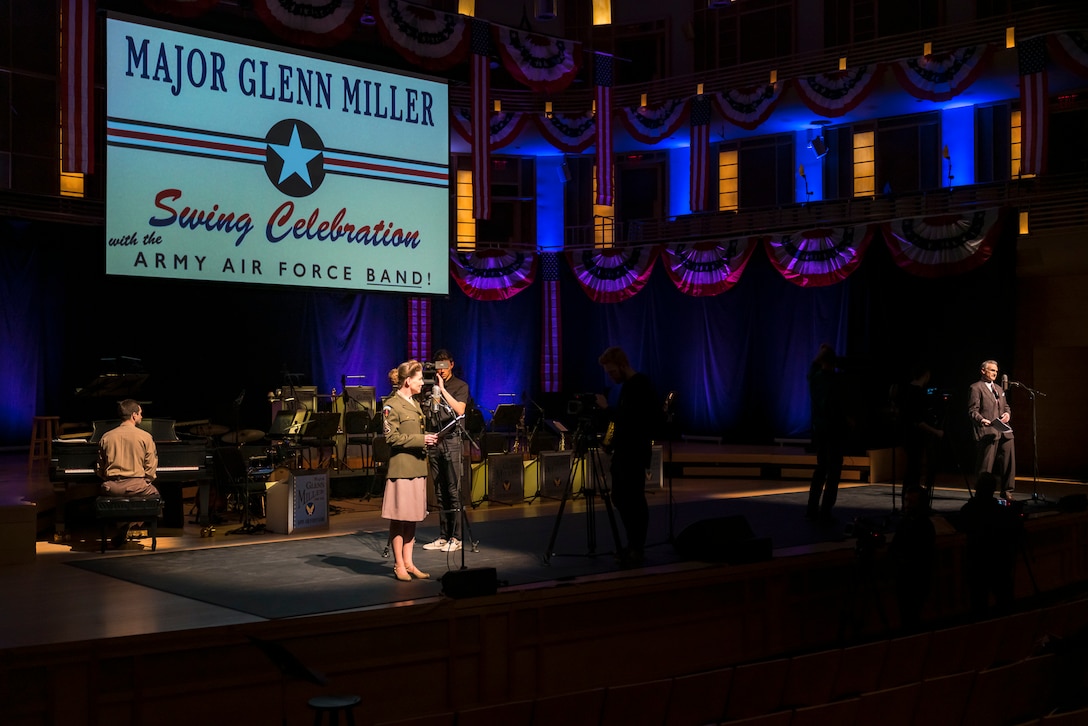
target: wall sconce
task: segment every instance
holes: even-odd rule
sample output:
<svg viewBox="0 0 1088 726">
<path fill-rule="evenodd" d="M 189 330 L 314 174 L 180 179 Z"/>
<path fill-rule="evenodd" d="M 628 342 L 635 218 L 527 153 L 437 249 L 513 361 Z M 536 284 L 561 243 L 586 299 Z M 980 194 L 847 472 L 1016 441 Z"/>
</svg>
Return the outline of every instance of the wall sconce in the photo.
<svg viewBox="0 0 1088 726">
<path fill-rule="evenodd" d="M 798 173 L 804 182 L 806 198 L 810 197 L 813 193 L 809 188 L 807 181 L 807 178 L 803 164 L 798 166 Z"/>
<path fill-rule="evenodd" d="M 458 13 L 462 15 L 470 16 L 470 17 L 474 16 L 474 12 L 475 0 L 458 0 Z"/>
<path fill-rule="evenodd" d="M 810 142 L 809 146 L 813 151 L 817 159 L 822 159 L 830 151 L 822 135 L 814 137 Z"/>
<path fill-rule="evenodd" d="M 545 117 L 549 119 L 553 117 L 553 105 L 551 101 L 545 101 Z"/>
<path fill-rule="evenodd" d="M 838 71 L 845 71 L 847 66 L 846 65 L 847 58 L 844 56 L 839 59 L 839 64 Z"/>
<path fill-rule="evenodd" d="M 923 46 L 923 56 L 927 56 L 932 55 L 932 42 L 925 42 Z"/>
<path fill-rule="evenodd" d="M 501 113 L 502 109 L 501 100 L 496 98 L 493 102 L 493 109 L 495 113 Z"/>
<path fill-rule="evenodd" d="M 769 84 L 773 85 L 777 83 L 777 70 L 770 70 Z"/>
<path fill-rule="evenodd" d="M 704 93 L 704 85 L 703 83 L 699 83 L 697 84 L 696 95 L 701 97 Z"/>
<path fill-rule="evenodd" d="M 648 95 L 647 93 L 642 93 L 640 97 L 640 108 L 644 109 L 647 107 Z"/>
<path fill-rule="evenodd" d="M 1010 26 L 1006 28 L 1005 36 L 1006 48 L 1011 49 L 1015 47 L 1015 26 Z"/>
<path fill-rule="evenodd" d="M 1019 213 L 1019 235 L 1025 235 L 1029 234 L 1029 213 L 1026 209 Z"/>
</svg>

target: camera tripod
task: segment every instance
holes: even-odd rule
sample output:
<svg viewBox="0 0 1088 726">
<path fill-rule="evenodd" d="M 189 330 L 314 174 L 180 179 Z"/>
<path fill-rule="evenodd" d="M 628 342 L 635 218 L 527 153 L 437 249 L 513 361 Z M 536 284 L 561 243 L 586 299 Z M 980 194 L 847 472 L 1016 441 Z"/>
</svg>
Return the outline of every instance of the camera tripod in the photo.
<svg viewBox="0 0 1088 726">
<path fill-rule="evenodd" d="M 574 447 L 568 476 L 547 548 L 543 556 L 544 563 L 549 564 L 552 557 L 556 556 L 554 549 L 566 503 L 572 494 L 575 474 L 581 466 L 585 479 L 583 485 L 583 495 L 586 507 L 587 551 L 586 556 L 596 556 L 597 530 L 595 514 L 595 497 L 600 494 L 604 502 L 616 553 L 622 549 L 611 499 L 611 492 L 604 478 L 599 449 L 590 447 L 591 439 L 588 421 L 580 422 L 574 436 Z"/>
</svg>

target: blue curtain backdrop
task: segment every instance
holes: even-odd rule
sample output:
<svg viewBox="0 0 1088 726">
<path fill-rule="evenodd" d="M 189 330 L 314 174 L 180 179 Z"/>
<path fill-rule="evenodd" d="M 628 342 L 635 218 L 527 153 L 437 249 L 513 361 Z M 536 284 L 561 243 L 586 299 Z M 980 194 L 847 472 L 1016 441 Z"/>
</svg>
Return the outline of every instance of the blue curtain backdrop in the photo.
<svg viewBox="0 0 1088 726">
<path fill-rule="evenodd" d="M 824 288 L 804 289 L 784 280 L 757 249 L 737 286 L 722 295 L 698 299 L 678 293 L 659 263 L 644 289 L 624 303 L 596 304 L 589 300 L 564 262 L 560 265 L 563 382 L 561 395 L 538 392 L 542 295 L 539 282 L 506 302 L 473 301 L 451 282 L 450 295 L 432 300 L 432 346 L 449 348 L 486 419 L 498 403 L 524 403 L 531 422 L 542 406 L 550 417 L 562 418 L 570 394 L 613 391 L 596 361 L 607 345 L 623 345 L 636 368 L 650 374 L 660 394 L 678 391 L 678 420 L 684 433 L 721 436 L 729 442 L 761 443 L 808 434 L 809 412 L 805 374 L 819 343 L 830 342 L 840 352 L 856 386 L 860 417 L 876 416 L 892 383 L 902 379 L 913 360 L 927 360 L 934 370 L 934 385 L 958 394 L 977 377 L 978 363 L 987 357 L 1012 362 L 1011 311 L 1015 304 L 1015 234 L 1007 231 L 991 260 L 972 272 L 941 279 L 921 279 L 900 271 L 878 237 L 858 270 L 843 283 Z M 341 376 L 366 375 L 363 383 L 385 393 L 388 370 L 406 357 L 407 302 L 403 296 L 106 277 L 99 228 L 0 219 L 0 301 L 2 305 L 0 447 L 27 446 L 33 415 L 59 415 L 69 422 L 113 417 L 115 397 L 86 395 L 99 374 L 112 372 L 102 358 L 137 359 L 147 378 L 139 393 L 153 416 L 267 430 L 272 415 L 266 396 L 296 374 L 324 395 L 341 388 Z M 874 420 L 862 419 L 858 430 L 871 434 Z"/>
</svg>

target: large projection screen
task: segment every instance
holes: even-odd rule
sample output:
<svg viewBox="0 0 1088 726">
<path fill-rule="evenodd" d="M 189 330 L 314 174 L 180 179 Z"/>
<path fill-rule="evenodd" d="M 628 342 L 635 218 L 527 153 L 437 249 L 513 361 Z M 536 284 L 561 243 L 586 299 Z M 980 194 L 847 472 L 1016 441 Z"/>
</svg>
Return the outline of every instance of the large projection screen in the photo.
<svg viewBox="0 0 1088 726">
<path fill-rule="evenodd" d="M 445 295 L 449 290 L 449 177 L 448 90 L 444 82 L 186 30 L 112 14 L 107 19 L 107 123 L 106 273 L 113 275 Z"/>
</svg>

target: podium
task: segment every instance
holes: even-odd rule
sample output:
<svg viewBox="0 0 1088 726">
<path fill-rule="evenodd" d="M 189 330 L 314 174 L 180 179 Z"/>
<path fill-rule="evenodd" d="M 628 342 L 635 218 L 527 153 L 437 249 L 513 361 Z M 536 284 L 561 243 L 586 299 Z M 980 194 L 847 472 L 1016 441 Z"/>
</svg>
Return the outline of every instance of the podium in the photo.
<svg viewBox="0 0 1088 726">
<path fill-rule="evenodd" d="M 278 468 L 272 472 L 267 481 L 266 502 L 266 529 L 272 533 L 291 534 L 294 530 L 328 526 L 329 479 L 327 470 L 292 469 Z"/>
</svg>

